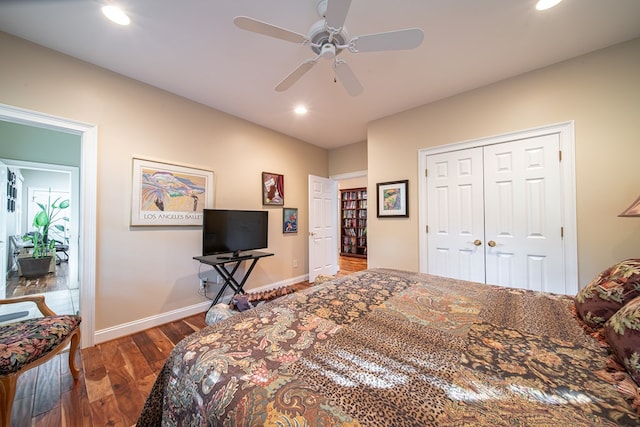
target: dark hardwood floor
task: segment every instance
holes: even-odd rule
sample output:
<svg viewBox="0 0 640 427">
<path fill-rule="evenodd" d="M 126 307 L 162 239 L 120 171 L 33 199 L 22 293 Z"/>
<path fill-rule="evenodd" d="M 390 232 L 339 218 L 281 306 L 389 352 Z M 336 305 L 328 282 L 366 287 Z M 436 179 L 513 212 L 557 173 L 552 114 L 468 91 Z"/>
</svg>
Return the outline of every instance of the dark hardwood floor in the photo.
<svg viewBox="0 0 640 427">
<path fill-rule="evenodd" d="M 13 407 L 11 427 L 38 426 L 64 427 L 69 426 L 130 426 L 134 425 L 150 390 L 167 357 L 177 342 L 188 335 L 206 326 L 203 313 L 131 335 L 83 349 L 78 356 L 81 369 L 78 381 L 74 383 L 68 368 L 67 352 L 44 364 L 21 375 Z M 367 268 L 367 259 L 340 256 L 340 277 Z M 297 284 L 301 288 L 309 286 L 308 281 Z"/>
<path fill-rule="evenodd" d="M 6 282 L 6 298 L 18 297 L 19 296 L 64 290 L 67 290 L 69 286 L 68 269 L 68 262 L 60 262 L 56 264 L 55 273 L 50 273 L 45 276 L 32 279 L 27 279 L 21 276 L 15 271 L 8 275 Z"/>
</svg>

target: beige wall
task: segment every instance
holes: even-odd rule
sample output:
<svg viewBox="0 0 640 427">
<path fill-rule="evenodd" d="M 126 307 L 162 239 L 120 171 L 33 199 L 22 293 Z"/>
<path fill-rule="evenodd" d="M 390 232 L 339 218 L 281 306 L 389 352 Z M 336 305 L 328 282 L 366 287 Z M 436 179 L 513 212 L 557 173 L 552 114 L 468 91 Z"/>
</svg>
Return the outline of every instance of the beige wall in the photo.
<svg viewBox="0 0 640 427">
<path fill-rule="evenodd" d="M 133 228 L 129 227 L 132 158 L 136 157 L 213 170 L 215 174 L 215 208 L 261 209 L 261 171 L 285 174 L 285 206 L 299 208 L 299 218 L 307 218 L 307 175 L 328 176 L 328 151 L 266 129 L 157 89 L 5 34 L 0 32 L 0 57 L 4 58 L 0 72 L 0 103 L 98 125 L 97 265 L 95 327 L 99 330 L 187 307 L 205 301 L 197 293 L 199 264 L 191 258 L 201 253 L 201 228 Z M 263 286 L 305 275 L 308 271 L 307 224 L 301 220 L 298 234 L 282 235 L 282 208 L 270 208 L 269 249 L 277 255 L 258 262 L 247 288 Z M 292 268 L 294 257 L 298 262 L 298 268 Z"/>
<path fill-rule="evenodd" d="M 333 149 L 329 151 L 329 175 L 332 176 L 339 175 L 347 173 L 365 171 L 367 170 L 367 144 L 366 140 L 361 142 Z"/>
<path fill-rule="evenodd" d="M 640 256 L 640 219 L 616 217 L 640 192 L 640 169 L 637 165 L 640 157 L 640 38 L 492 85 L 433 103 L 371 123 L 368 129 L 368 185 L 370 193 L 376 182 L 409 179 L 410 219 L 369 219 L 369 267 L 387 266 L 415 270 L 419 268 L 418 245 L 418 149 L 437 146 L 572 120 L 575 124 L 579 282 L 581 287 L 601 270 L 622 259 Z"/>
<path fill-rule="evenodd" d="M 419 149 L 575 119 L 579 268 L 581 285 L 606 266 L 626 257 L 637 257 L 640 246 L 640 220 L 615 217 L 638 195 L 640 144 L 640 39 L 370 123 L 367 142 L 327 151 L 16 38 L 0 33 L 0 56 L 7 59 L 0 68 L 0 103 L 7 104 L 98 125 L 98 196 L 96 329 L 103 329 L 199 303 L 203 300 L 196 293 L 198 264 L 190 258 L 200 252 L 200 229 L 154 229 L 129 227 L 129 216 L 132 156 L 210 169 L 215 172 L 215 207 L 261 210 L 260 171 L 267 171 L 285 174 L 285 206 L 298 207 L 300 219 L 307 217 L 307 175 L 329 176 L 368 169 L 368 188 L 372 198 L 376 182 L 409 179 L 410 215 L 409 219 L 380 219 L 369 216 L 369 265 L 418 270 L 417 153 Z M 248 286 L 256 287 L 304 275 L 307 271 L 307 228 L 303 220 L 298 235 L 281 234 L 281 209 L 271 208 L 270 248 L 277 256 L 260 261 Z M 294 256 L 300 267 L 291 267 Z"/>
<path fill-rule="evenodd" d="M 352 178 L 340 180 L 338 182 L 338 189 L 341 190 L 357 188 L 362 188 L 367 187 L 367 179 L 366 175 L 361 177 Z"/>
</svg>

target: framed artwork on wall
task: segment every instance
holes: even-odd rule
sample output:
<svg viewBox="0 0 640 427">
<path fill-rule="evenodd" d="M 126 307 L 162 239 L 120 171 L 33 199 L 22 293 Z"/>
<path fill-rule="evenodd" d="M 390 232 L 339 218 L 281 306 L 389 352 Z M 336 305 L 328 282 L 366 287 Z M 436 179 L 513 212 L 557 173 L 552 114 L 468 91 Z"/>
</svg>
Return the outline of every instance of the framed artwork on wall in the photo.
<svg viewBox="0 0 640 427">
<path fill-rule="evenodd" d="M 377 217 L 409 217 L 408 202 L 408 180 L 400 180 L 402 181 L 397 181 L 378 183 L 376 184 L 377 190 Z"/>
<path fill-rule="evenodd" d="M 267 172 L 262 172 L 262 201 L 263 205 L 269 205 L 284 206 L 284 175 Z"/>
<path fill-rule="evenodd" d="M 214 192 L 214 175 L 212 171 L 167 163 L 134 158 L 133 165 L 131 216 L 131 226 L 202 226 L 203 208 L 213 208 Z"/>
<path fill-rule="evenodd" d="M 15 212 L 16 206 L 17 193 L 16 180 L 16 174 L 7 168 L 7 212 Z"/>
<path fill-rule="evenodd" d="M 298 229 L 298 208 L 283 208 L 283 233 L 297 233 Z"/>
</svg>

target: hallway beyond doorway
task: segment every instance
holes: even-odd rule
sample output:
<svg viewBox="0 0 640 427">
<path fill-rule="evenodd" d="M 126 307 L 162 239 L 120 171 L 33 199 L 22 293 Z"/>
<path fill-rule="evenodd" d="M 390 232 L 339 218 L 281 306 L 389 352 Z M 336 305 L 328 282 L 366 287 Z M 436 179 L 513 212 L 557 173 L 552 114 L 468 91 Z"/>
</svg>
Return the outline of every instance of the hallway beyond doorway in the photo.
<svg viewBox="0 0 640 427">
<path fill-rule="evenodd" d="M 45 299 L 48 306 L 57 314 L 77 314 L 79 311 L 79 288 L 71 285 L 69 279 L 67 262 L 60 262 L 56 265 L 55 272 L 49 273 L 43 277 L 32 279 L 27 279 L 18 275 L 18 271 L 11 271 L 6 280 L 6 295 L 0 296 L 2 298 L 13 298 L 26 295 L 41 294 L 45 295 Z M 37 314 L 34 304 L 29 303 L 15 304 L 7 306 L 0 306 L 0 316 L 5 315 L 9 316 L 12 313 L 18 313 L 29 312 L 20 317 L 27 318 Z M 21 318 L 15 318 L 11 321 L 24 320 Z"/>
</svg>

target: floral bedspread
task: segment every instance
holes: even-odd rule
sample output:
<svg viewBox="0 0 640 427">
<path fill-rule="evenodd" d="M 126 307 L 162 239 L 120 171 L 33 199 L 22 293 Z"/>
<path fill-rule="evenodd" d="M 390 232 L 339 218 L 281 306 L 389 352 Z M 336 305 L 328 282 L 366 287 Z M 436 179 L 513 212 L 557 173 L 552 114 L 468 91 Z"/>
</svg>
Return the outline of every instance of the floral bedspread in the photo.
<svg viewBox="0 0 640 427">
<path fill-rule="evenodd" d="M 139 426 L 475 426 L 519 425 L 590 426 L 638 425 L 640 420 L 625 398 L 610 384 L 593 373 L 606 367 L 607 352 L 585 333 L 572 314 L 573 299 L 568 297 L 486 285 L 388 269 L 371 269 L 318 285 L 252 309 L 199 331 L 177 344 L 152 389 L 138 421 Z"/>
</svg>

